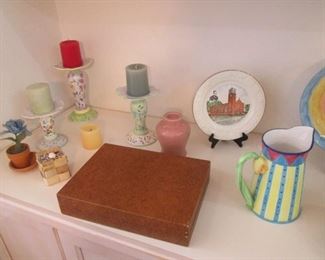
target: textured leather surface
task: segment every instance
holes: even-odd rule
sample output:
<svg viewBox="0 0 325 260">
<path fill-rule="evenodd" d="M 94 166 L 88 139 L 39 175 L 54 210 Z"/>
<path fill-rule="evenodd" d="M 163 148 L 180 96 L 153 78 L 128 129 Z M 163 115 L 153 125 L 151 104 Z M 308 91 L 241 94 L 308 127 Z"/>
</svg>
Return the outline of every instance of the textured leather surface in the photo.
<svg viewBox="0 0 325 260">
<path fill-rule="evenodd" d="M 210 165 L 209 161 L 170 155 L 137 149 L 108 144 L 104 144 L 58 193 L 57 196 L 62 213 L 87 220 L 175 243 L 188 246 L 205 190 L 209 179 Z"/>
</svg>

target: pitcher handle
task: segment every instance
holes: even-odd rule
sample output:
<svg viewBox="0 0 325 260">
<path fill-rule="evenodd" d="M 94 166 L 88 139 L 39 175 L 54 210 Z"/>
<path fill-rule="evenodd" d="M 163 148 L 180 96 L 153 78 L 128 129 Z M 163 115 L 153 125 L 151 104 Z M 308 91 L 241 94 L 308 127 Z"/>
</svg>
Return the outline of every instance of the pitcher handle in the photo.
<svg viewBox="0 0 325 260">
<path fill-rule="evenodd" d="M 252 195 L 243 177 L 242 173 L 244 165 L 245 162 L 251 159 L 256 160 L 261 157 L 256 153 L 254 152 L 250 152 L 241 156 L 237 164 L 236 169 L 237 174 L 236 176 L 236 180 L 237 186 L 239 189 L 246 202 L 247 207 L 250 209 L 252 209 L 254 204 L 254 200 Z"/>
</svg>

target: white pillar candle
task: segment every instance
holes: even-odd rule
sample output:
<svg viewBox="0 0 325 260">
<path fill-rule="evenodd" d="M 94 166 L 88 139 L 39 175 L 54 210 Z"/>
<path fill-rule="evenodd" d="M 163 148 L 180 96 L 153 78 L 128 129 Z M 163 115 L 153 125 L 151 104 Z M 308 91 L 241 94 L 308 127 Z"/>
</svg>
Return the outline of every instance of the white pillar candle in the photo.
<svg viewBox="0 0 325 260">
<path fill-rule="evenodd" d="M 46 83 L 36 83 L 27 87 L 26 92 L 27 90 L 27 96 L 30 106 L 31 111 L 35 114 L 38 115 L 46 114 L 54 110 L 54 103 L 51 96 L 49 85 Z"/>
</svg>

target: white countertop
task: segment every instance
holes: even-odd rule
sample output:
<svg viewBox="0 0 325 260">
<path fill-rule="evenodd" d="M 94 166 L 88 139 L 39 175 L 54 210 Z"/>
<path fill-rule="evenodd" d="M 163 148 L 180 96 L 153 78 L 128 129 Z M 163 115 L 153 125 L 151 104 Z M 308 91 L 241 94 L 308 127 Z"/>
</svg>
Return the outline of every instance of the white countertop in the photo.
<svg viewBox="0 0 325 260">
<path fill-rule="evenodd" d="M 156 247 L 184 256 L 197 259 L 236 258 L 258 259 L 265 258 L 325 259 L 325 152 L 315 145 L 307 160 L 305 181 L 302 205 L 303 210 L 301 215 L 295 222 L 288 224 L 274 224 L 261 220 L 246 208 L 245 203 L 235 184 L 235 168 L 238 158 L 244 153 L 250 151 L 261 152 L 261 134 L 250 134 L 248 141 L 244 142 L 244 148 L 239 148 L 234 142 L 220 142 L 211 150 L 208 138 L 196 125 L 191 124 L 191 136 L 187 147 L 188 157 L 210 160 L 211 164 L 210 180 L 197 221 L 189 247 L 185 247 L 120 230 L 61 215 L 56 194 L 66 182 L 60 183 L 49 187 L 44 184 L 37 169 L 26 173 L 18 173 L 11 170 L 8 166 L 8 160 L 3 150 L 0 155 L 0 197 L 33 207 L 57 217 L 61 217 L 77 225 L 82 224 L 86 229 L 95 230 L 105 235 L 113 234 Z M 68 157 L 71 172 L 75 174 L 78 170 L 95 152 L 83 149 L 80 142 L 79 129 L 83 123 L 70 122 L 67 118 L 69 110 L 56 118 L 55 130 L 68 136 L 69 142 L 62 148 Z M 97 109 L 100 115 L 94 122 L 100 125 L 103 135 L 104 141 L 108 143 L 129 146 L 126 140 L 126 134 L 133 129 L 133 121 L 131 114 L 127 113 Z M 37 129 L 26 141 L 35 150 L 35 142 L 42 137 L 41 129 Z M 148 117 L 147 124 L 150 129 L 154 129 L 159 119 Z M 160 151 L 159 142 L 141 149 Z M 245 169 L 245 177 L 249 180 L 251 174 L 249 163 Z"/>
</svg>

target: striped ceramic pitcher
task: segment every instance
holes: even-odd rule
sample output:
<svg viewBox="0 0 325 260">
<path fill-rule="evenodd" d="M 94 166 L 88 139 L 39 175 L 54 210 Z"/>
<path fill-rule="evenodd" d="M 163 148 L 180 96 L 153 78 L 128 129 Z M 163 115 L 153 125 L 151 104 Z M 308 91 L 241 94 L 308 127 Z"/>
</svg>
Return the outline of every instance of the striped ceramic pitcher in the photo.
<svg viewBox="0 0 325 260">
<path fill-rule="evenodd" d="M 237 164 L 237 184 L 245 200 L 248 207 L 258 216 L 263 219 L 276 223 L 288 223 L 297 219 L 300 213 L 300 207 L 303 188 L 305 164 L 307 154 L 311 149 L 313 145 L 313 139 L 314 129 L 306 126 L 299 126 L 288 129 L 277 129 L 271 130 L 265 133 L 262 138 L 262 155 L 251 152 L 244 155 L 240 158 Z M 249 188 L 243 178 L 242 173 L 244 163 L 250 159 L 254 160 L 253 168 L 255 173 L 252 180 L 251 188 Z"/>
</svg>

